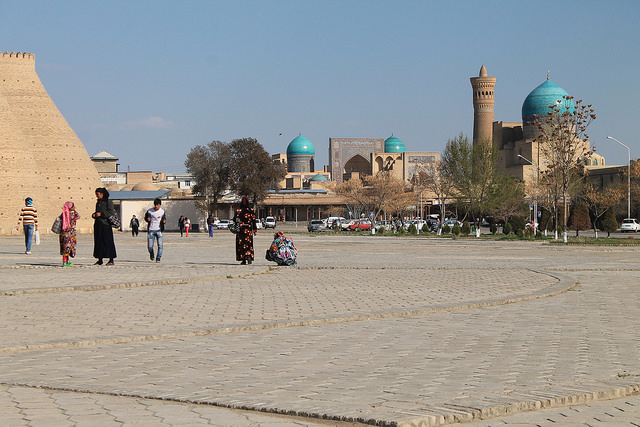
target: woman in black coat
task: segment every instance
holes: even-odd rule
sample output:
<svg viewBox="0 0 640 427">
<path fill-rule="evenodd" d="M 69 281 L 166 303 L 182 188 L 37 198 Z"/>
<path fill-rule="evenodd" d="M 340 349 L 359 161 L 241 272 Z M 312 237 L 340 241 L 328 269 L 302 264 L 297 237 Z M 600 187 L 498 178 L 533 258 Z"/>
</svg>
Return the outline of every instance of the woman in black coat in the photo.
<svg viewBox="0 0 640 427">
<path fill-rule="evenodd" d="M 93 256 L 98 259 L 96 265 L 103 265 L 103 258 L 109 258 L 107 265 L 114 265 L 114 260 L 117 256 L 114 241 L 112 227 L 108 217 L 115 214 L 115 209 L 112 202 L 109 199 L 109 192 L 104 188 L 97 188 L 95 192 L 97 199 L 95 212 L 91 215 L 94 220 L 94 247 Z"/>
</svg>

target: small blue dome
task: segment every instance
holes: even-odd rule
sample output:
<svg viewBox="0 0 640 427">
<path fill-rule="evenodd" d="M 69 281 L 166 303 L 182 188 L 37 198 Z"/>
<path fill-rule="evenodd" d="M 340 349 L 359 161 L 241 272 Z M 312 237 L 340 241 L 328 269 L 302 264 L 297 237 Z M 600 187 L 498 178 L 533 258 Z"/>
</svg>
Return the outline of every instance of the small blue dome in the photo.
<svg viewBox="0 0 640 427">
<path fill-rule="evenodd" d="M 300 135 L 292 140 L 288 146 L 286 152 L 287 156 L 298 155 L 315 155 L 315 150 L 313 144 L 307 139 Z"/>
<path fill-rule="evenodd" d="M 406 152 L 406 148 L 403 142 L 397 138 L 392 136 L 385 140 L 384 145 L 384 153 L 402 153 Z"/>
<path fill-rule="evenodd" d="M 323 174 L 319 173 L 310 178 L 310 181 L 317 182 L 325 182 L 329 180 Z"/>
<path fill-rule="evenodd" d="M 551 105 L 562 104 L 560 112 L 568 111 L 572 112 L 576 109 L 572 100 L 565 100 L 562 96 L 570 96 L 566 91 L 549 80 L 548 79 L 528 94 L 524 102 L 522 108 L 522 119 L 525 124 L 533 122 L 533 116 L 536 115 L 542 117 L 548 115 Z"/>
</svg>

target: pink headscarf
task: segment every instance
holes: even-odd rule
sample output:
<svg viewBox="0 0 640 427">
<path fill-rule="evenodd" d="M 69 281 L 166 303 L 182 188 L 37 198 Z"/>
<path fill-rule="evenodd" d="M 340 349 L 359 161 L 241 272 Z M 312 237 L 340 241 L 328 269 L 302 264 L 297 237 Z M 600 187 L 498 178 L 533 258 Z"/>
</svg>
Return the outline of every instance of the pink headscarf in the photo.
<svg viewBox="0 0 640 427">
<path fill-rule="evenodd" d="M 75 208 L 74 207 L 74 203 L 70 201 L 68 201 L 64 204 L 62 212 L 62 230 L 67 230 L 70 226 L 70 210 Z"/>
</svg>

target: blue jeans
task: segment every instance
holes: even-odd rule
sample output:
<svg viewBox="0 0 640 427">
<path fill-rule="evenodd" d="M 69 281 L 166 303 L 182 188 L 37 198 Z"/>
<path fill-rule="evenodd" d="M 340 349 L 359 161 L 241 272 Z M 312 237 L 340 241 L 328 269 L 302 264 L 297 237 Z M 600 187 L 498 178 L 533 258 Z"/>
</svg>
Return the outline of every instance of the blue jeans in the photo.
<svg viewBox="0 0 640 427">
<path fill-rule="evenodd" d="M 213 225 L 210 225 L 208 226 L 209 230 L 209 236 L 212 237 L 213 237 L 213 229 L 214 229 Z"/>
<path fill-rule="evenodd" d="M 151 256 L 155 255 L 154 254 L 154 245 L 156 238 L 158 243 L 157 259 L 161 259 L 163 252 L 163 238 L 161 230 L 148 230 L 148 250 Z"/>
<path fill-rule="evenodd" d="M 31 251 L 32 239 L 34 231 L 34 225 L 32 224 L 24 224 L 23 227 L 25 238 L 25 243 L 26 251 L 29 252 Z"/>
</svg>

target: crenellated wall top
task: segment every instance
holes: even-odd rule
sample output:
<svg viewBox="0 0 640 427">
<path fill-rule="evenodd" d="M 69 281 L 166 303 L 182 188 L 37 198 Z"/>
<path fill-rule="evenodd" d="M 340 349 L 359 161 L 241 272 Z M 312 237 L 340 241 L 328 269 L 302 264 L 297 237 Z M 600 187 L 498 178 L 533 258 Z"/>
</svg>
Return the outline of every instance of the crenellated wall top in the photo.
<svg viewBox="0 0 640 427">
<path fill-rule="evenodd" d="M 3 52 L 5 53 L 0 52 L 0 59 L 3 60 L 8 60 L 13 59 L 20 60 L 35 61 L 35 54 L 23 52 Z"/>
</svg>

